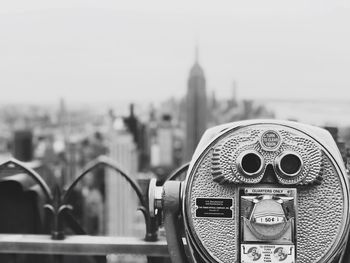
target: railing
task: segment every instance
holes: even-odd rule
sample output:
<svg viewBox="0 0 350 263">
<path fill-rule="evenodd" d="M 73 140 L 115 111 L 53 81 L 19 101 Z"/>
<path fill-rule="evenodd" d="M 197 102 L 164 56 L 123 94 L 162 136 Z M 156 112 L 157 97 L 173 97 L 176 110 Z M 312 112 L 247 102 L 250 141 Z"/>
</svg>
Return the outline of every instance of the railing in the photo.
<svg viewBox="0 0 350 263">
<path fill-rule="evenodd" d="M 0 253 L 29 254 L 69 255 L 91 255 L 124 254 L 143 255 L 155 257 L 167 257 L 168 255 L 167 243 L 164 239 L 150 242 L 142 239 L 130 237 L 114 237 L 100 236 L 78 235 L 68 236 L 63 240 L 52 240 L 49 235 L 34 235 L 12 234 L 0 234 Z"/>
<path fill-rule="evenodd" d="M 39 254 L 62 255 L 91 255 L 95 256 L 111 254 L 125 254 L 144 255 L 148 256 L 148 262 L 162 262 L 158 260 L 152 261 L 152 257 L 169 257 L 166 240 L 158 237 L 158 230 L 161 220 L 158 215 L 151 214 L 148 202 L 148 195 L 142 192 L 141 188 L 138 183 L 127 174 L 118 163 L 105 156 L 100 156 L 85 167 L 68 188 L 62 191 L 57 186 L 52 192 L 50 188 L 39 174 L 35 170 L 28 167 L 23 163 L 15 159 L 12 159 L 0 165 L 0 174 L 11 174 L 11 171 L 22 172 L 30 176 L 40 188 L 44 194 L 44 208 L 49 215 L 49 226 L 51 235 L 27 234 L 0 234 L 0 253 L 21 254 Z M 146 233 L 144 237 L 127 237 L 91 236 L 86 233 L 84 229 L 75 218 L 71 212 L 72 208 L 69 199 L 76 185 L 90 172 L 99 167 L 107 167 L 115 171 L 115 175 L 124 177 L 131 186 L 138 198 L 140 205 L 138 209 L 143 213 L 146 229 Z M 167 180 L 177 180 L 180 175 L 186 173 L 189 164 L 185 164 L 169 176 Z M 68 226 L 76 235 L 66 235 L 64 226 Z"/>
</svg>

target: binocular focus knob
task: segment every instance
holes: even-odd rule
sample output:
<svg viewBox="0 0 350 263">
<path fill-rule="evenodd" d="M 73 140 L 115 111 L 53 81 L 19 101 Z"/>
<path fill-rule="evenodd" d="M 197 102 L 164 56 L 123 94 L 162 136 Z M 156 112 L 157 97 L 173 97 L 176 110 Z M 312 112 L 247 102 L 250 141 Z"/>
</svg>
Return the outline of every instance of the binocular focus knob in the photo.
<svg viewBox="0 0 350 263">
<path fill-rule="evenodd" d="M 157 186 L 157 179 L 153 178 L 150 180 L 148 194 L 148 199 L 149 203 L 148 203 L 150 215 L 151 217 L 155 217 L 158 213 L 158 209 L 162 209 L 162 203 L 163 187 L 161 186 Z"/>
</svg>

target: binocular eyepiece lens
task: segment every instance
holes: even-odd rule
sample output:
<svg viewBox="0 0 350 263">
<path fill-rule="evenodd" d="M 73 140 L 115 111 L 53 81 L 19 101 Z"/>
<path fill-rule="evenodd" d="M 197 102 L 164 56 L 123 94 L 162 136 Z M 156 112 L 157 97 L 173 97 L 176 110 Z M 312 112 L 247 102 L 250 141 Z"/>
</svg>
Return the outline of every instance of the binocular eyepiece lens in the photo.
<svg viewBox="0 0 350 263">
<path fill-rule="evenodd" d="M 241 171 L 242 172 L 246 175 L 250 176 L 254 176 L 260 174 L 263 168 L 263 160 L 261 156 L 257 153 L 253 152 L 247 152 L 243 154 L 242 153 L 241 157 L 238 162 L 238 166 Z"/>
<path fill-rule="evenodd" d="M 277 164 L 278 170 L 284 175 L 289 176 L 293 176 L 297 175 L 301 171 L 302 167 L 303 164 L 301 159 L 297 154 L 291 153 L 286 153 L 281 156 Z"/>
</svg>

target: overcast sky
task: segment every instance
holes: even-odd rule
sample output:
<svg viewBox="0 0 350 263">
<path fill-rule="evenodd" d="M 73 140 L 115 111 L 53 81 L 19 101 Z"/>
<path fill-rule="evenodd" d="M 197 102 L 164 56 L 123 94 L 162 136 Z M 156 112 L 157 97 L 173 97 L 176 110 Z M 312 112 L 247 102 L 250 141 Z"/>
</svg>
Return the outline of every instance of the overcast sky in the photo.
<svg viewBox="0 0 350 263">
<path fill-rule="evenodd" d="M 68 100 L 85 102 L 123 100 L 149 100 L 159 101 L 172 96 L 182 97 L 186 92 L 188 73 L 194 61 L 194 45 L 199 42 L 200 62 L 206 74 L 208 94 L 215 90 L 219 97 L 231 97 L 232 81 L 237 81 L 239 98 L 259 98 L 350 99 L 350 1 L 330 0 L 285 0 L 198 1 L 178 0 L 170 2 L 164 0 L 146 1 L 59 0 L 55 1 L 43 0 L 1 0 L 0 8 L 0 101 L 19 102 L 57 101 L 60 96 Z"/>
</svg>

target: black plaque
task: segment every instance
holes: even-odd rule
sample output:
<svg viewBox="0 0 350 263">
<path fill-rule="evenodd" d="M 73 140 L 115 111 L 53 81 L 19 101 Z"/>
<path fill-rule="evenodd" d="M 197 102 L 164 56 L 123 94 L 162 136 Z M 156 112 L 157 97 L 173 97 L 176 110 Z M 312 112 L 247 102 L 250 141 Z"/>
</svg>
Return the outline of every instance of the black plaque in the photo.
<svg viewBox="0 0 350 263">
<path fill-rule="evenodd" d="M 199 218 L 233 218 L 233 212 L 231 208 L 232 208 L 233 204 L 233 199 L 225 198 L 197 198 L 196 201 L 196 217 Z"/>
</svg>

